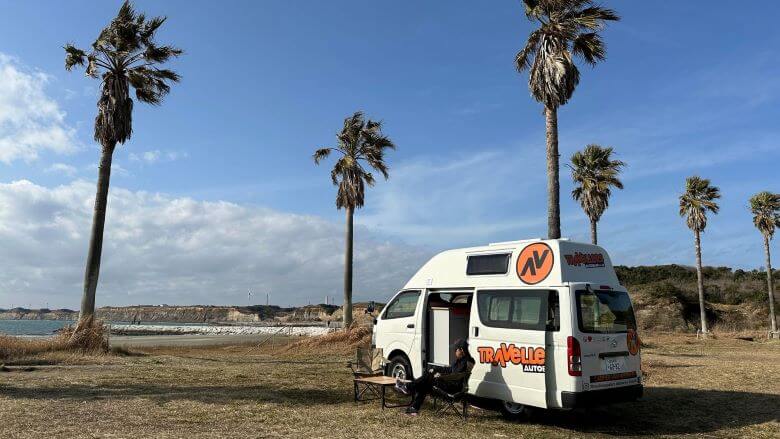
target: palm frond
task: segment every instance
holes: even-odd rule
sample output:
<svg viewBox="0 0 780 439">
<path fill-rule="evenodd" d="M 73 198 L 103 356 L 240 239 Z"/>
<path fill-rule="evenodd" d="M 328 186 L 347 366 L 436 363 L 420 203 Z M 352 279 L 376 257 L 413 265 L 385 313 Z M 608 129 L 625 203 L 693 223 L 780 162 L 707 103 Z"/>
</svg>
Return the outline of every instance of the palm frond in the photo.
<svg viewBox="0 0 780 439">
<path fill-rule="evenodd" d="M 584 60 L 590 65 L 595 66 L 599 61 L 603 61 L 606 57 L 606 52 L 604 44 L 600 36 L 596 33 L 585 33 L 577 36 L 573 42 L 572 47 L 572 51 L 574 55 L 578 56 Z"/>
<path fill-rule="evenodd" d="M 323 160 L 329 156 L 332 150 L 331 148 L 323 148 L 316 150 L 314 154 L 313 155 L 313 159 L 316 165 L 317 164 L 318 164 Z"/>
<path fill-rule="evenodd" d="M 607 21 L 619 21 L 620 19 L 619 15 L 613 10 L 596 6 L 592 6 L 576 11 L 571 18 L 577 25 L 583 28 L 596 31 L 604 28 Z"/>
<path fill-rule="evenodd" d="M 87 57 L 87 53 L 82 50 L 77 48 L 71 44 L 67 44 L 63 47 L 66 52 L 65 67 L 67 71 L 71 71 L 75 66 L 83 66 Z"/>
<path fill-rule="evenodd" d="M 148 44 L 143 54 L 143 59 L 150 63 L 166 63 L 170 58 L 179 56 L 184 52 L 180 49 L 172 46 L 156 46 L 152 44 Z"/>
<path fill-rule="evenodd" d="M 515 66 L 518 72 L 530 69 L 532 64 L 531 60 L 538 50 L 541 39 L 544 33 L 539 29 L 530 34 L 525 46 L 517 54 L 515 58 Z"/>
</svg>

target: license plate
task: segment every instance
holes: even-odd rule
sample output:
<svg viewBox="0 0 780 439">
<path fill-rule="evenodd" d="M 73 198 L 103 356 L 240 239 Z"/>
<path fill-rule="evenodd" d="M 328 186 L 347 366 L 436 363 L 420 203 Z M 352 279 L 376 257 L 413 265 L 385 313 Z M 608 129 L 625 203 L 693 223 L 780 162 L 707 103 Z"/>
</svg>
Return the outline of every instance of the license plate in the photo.
<svg viewBox="0 0 780 439">
<path fill-rule="evenodd" d="M 625 357 L 608 357 L 604 359 L 603 366 L 604 371 L 608 373 L 615 372 L 619 372 L 624 370 L 626 365 Z"/>
</svg>

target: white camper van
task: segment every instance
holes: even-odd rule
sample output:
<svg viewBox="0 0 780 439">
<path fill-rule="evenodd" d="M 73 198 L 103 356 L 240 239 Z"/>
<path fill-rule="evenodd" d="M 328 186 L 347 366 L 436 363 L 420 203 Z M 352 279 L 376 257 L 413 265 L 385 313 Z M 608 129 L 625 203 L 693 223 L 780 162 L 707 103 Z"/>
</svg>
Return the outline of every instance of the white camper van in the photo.
<svg viewBox="0 0 780 439">
<path fill-rule="evenodd" d="M 639 399 L 643 391 L 640 364 L 640 346 L 632 303 L 625 288 L 619 284 L 608 254 L 601 247 L 560 239 L 505 242 L 486 246 L 445 251 L 430 259 L 388 303 L 377 318 L 374 328 L 374 343 L 390 361 L 387 373 L 407 379 L 420 376 L 428 365 L 449 365 L 453 355 L 450 345 L 459 338 L 466 338 L 475 364 L 468 385 L 468 392 L 478 397 L 498 400 L 505 415 L 515 417 L 523 415 L 529 407 L 564 409 Z"/>
</svg>

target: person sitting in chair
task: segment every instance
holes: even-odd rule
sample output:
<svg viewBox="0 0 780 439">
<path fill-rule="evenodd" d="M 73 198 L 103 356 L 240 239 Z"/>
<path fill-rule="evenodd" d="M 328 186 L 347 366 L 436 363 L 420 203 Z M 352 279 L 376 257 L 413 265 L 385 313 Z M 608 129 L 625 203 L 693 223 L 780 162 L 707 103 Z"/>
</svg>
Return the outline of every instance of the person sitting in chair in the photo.
<svg viewBox="0 0 780 439">
<path fill-rule="evenodd" d="M 455 351 L 455 358 L 452 364 L 448 367 L 441 367 L 431 368 L 425 371 L 421 377 L 412 381 L 406 381 L 396 378 L 396 388 L 401 392 L 405 394 L 412 394 L 413 398 L 411 406 L 407 408 L 406 413 L 410 415 L 417 415 L 426 397 L 430 393 L 433 386 L 442 375 L 468 372 L 474 363 L 473 358 L 469 355 L 467 342 L 465 339 L 461 339 L 453 344 Z M 449 383 L 437 383 L 443 387 Z"/>
</svg>

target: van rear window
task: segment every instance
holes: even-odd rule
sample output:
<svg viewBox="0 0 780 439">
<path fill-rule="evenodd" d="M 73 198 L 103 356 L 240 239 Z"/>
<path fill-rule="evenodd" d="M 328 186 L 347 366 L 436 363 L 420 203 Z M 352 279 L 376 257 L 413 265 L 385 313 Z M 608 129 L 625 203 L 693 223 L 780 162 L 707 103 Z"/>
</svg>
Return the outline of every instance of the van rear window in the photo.
<svg viewBox="0 0 780 439">
<path fill-rule="evenodd" d="M 502 254 L 480 255 L 469 256 L 467 260 L 467 275 L 479 275 L 506 274 L 508 271 L 508 267 L 511 253 L 506 253 Z"/>
<path fill-rule="evenodd" d="M 533 330 L 558 330 L 558 321 L 559 317 L 557 292 L 544 290 L 497 290 L 493 291 L 479 291 L 477 297 L 480 320 L 484 325 L 492 327 Z"/>
<path fill-rule="evenodd" d="M 587 291 L 579 290 L 576 294 L 579 328 L 584 333 L 620 333 L 625 332 L 629 329 L 636 329 L 636 322 L 633 308 L 629 297 L 626 292 L 606 290 Z"/>
</svg>

